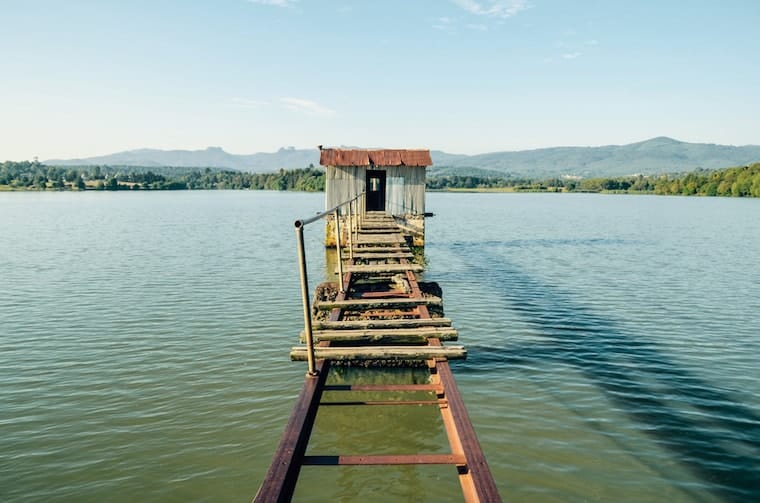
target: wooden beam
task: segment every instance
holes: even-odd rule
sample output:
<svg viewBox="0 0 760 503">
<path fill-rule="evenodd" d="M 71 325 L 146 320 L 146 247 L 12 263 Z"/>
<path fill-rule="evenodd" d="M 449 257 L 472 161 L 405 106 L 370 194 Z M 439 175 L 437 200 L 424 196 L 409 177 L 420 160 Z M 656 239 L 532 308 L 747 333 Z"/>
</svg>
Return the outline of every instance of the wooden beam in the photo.
<svg viewBox="0 0 760 503">
<path fill-rule="evenodd" d="M 432 318 L 428 319 L 402 319 L 380 320 L 353 320 L 337 321 L 333 322 L 329 321 L 317 321 L 313 322 L 313 330 L 338 330 L 377 329 L 400 328 L 429 327 L 448 327 L 452 325 L 452 321 L 447 318 Z"/>
<path fill-rule="evenodd" d="M 363 259 L 378 260 L 382 259 L 395 258 L 399 259 L 404 258 L 414 258 L 413 253 L 404 251 L 400 251 L 396 252 L 387 252 L 373 253 L 353 252 L 353 259 Z"/>
<path fill-rule="evenodd" d="M 416 328 L 375 329 L 341 330 L 320 330 L 311 332 L 315 341 L 347 342 L 358 343 L 384 343 L 388 344 L 407 343 L 426 343 L 429 338 L 436 338 L 446 341 L 453 341 L 458 339 L 458 333 L 456 329 L 449 327 L 420 327 Z M 301 342 L 305 341 L 305 334 L 301 332 Z"/>
<path fill-rule="evenodd" d="M 314 307 L 321 310 L 327 310 L 337 308 L 345 309 L 350 308 L 372 309 L 377 308 L 400 307 L 423 305 L 440 305 L 442 301 L 441 297 L 431 296 L 430 297 L 412 298 L 406 297 L 379 299 L 352 299 L 315 302 Z"/>
<path fill-rule="evenodd" d="M 315 359 L 336 360 L 424 360 L 440 358 L 451 359 L 466 359 L 467 350 L 462 346 L 366 346 L 362 347 L 315 347 Z M 293 347 L 290 356 L 292 361 L 305 361 L 307 357 L 306 347 Z"/>
<path fill-rule="evenodd" d="M 360 232 L 356 244 L 402 244 L 406 243 L 402 236 L 396 233 L 388 235 L 372 235 L 374 234 L 367 235 Z"/>
<path fill-rule="evenodd" d="M 380 253 L 397 251 L 402 252 L 409 252 L 409 247 L 405 246 L 355 246 L 354 250 L 355 254 L 358 253 Z"/>
<path fill-rule="evenodd" d="M 416 272 L 420 272 L 424 270 L 424 266 L 420 264 L 374 264 L 370 265 L 349 265 L 344 268 L 347 271 L 355 273 L 394 273 L 410 271 Z"/>
</svg>

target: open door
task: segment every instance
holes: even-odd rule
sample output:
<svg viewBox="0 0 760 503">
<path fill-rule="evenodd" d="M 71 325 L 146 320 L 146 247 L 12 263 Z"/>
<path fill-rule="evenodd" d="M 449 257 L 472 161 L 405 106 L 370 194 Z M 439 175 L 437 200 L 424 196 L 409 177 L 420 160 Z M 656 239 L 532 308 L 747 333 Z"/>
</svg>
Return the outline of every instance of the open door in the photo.
<svg viewBox="0 0 760 503">
<path fill-rule="evenodd" d="M 386 172 L 379 170 L 367 170 L 366 175 L 366 211 L 385 211 L 386 187 Z"/>
</svg>

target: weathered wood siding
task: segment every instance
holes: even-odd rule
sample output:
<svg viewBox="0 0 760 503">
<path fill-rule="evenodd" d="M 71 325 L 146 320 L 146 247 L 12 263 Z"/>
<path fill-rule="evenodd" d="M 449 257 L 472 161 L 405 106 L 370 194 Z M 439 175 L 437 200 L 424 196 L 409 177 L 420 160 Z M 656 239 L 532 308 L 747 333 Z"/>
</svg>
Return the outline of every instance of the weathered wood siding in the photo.
<svg viewBox="0 0 760 503">
<path fill-rule="evenodd" d="M 325 194 L 325 209 L 329 209 L 349 199 L 362 192 L 365 186 L 365 167 L 344 167 L 326 166 Z"/>
<path fill-rule="evenodd" d="M 382 169 L 386 171 L 386 212 L 393 215 L 416 214 L 423 214 L 425 210 L 424 200 L 425 192 L 425 167 L 392 166 L 374 169 Z M 392 178 L 403 178 L 403 204 L 399 207 L 400 201 L 391 206 L 392 197 L 390 197 L 392 188 L 390 182 Z"/>
<path fill-rule="evenodd" d="M 386 170 L 386 212 L 393 214 L 423 214 L 425 210 L 425 167 L 389 166 L 387 167 L 372 167 L 373 170 Z M 344 167 L 326 166 L 325 209 L 331 208 L 351 198 L 365 189 L 367 167 Z M 392 188 L 391 179 L 398 179 L 403 178 L 403 195 L 393 199 L 394 205 L 390 205 Z"/>
</svg>

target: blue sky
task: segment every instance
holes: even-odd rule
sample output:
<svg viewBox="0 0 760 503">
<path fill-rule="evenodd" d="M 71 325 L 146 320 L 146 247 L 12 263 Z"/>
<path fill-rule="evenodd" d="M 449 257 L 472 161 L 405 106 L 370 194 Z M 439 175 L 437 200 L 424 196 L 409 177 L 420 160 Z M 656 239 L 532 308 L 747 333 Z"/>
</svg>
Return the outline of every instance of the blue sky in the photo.
<svg viewBox="0 0 760 503">
<path fill-rule="evenodd" d="M 85 1 L 2 0 L 0 12 L 0 160 L 84 157 L 137 148 L 196 149 L 217 145 L 233 153 L 272 151 L 285 146 L 311 148 L 317 145 L 439 149 L 454 153 L 476 153 L 567 145 L 623 144 L 663 135 L 686 141 L 731 144 L 760 144 L 760 1 L 687 1 L 427 0 L 411 1 L 221 0 Z"/>
</svg>

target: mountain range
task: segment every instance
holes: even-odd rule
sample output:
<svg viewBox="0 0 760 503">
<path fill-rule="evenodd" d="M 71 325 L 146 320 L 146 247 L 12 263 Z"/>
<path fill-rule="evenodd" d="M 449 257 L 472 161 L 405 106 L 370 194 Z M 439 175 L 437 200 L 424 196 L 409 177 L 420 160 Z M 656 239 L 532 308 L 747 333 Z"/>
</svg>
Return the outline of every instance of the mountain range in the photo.
<svg viewBox="0 0 760 503">
<path fill-rule="evenodd" d="M 693 171 L 698 168 L 715 169 L 738 166 L 760 161 L 760 145 L 734 146 L 683 142 L 667 137 L 658 137 L 648 140 L 630 144 L 593 147 L 557 147 L 518 151 L 507 151 L 473 155 L 452 154 L 441 151 L 431 151 L 434 166 L 428 170 L 430 176 L 454 175 L 543 178 L 564 176 L 597 177 L 611 177 L 635 174 L 655 174 Z M 319 163 L 319 149 L 282 148 L 273 153 L 231 154 L 218 147 L 209 147 L 203 150 L 172 150 L 142 149 L 126 151 L 103 156 L 68 160 L 55 159 L 44 161 L 48 165 L 68 166 L 100 165 L 146 167 L 172 166 L 177 167 L 220 168 L 254 172 L 272 172 L 277 170 L 302 168 Z"/>
</svg>

